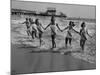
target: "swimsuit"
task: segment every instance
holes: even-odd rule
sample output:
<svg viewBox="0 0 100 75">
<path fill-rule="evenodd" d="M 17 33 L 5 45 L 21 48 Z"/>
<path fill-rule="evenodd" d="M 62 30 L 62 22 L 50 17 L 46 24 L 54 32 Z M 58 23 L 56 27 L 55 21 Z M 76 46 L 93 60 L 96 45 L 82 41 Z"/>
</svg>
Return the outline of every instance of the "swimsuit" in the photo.
<svg viewBox="0 0 100 75">
<path fill-rule="evenodd" d="M 80 30 L 81 40 L 87 40 L 86 35 L 86 31 L 82 29 Z"/>
</svg>

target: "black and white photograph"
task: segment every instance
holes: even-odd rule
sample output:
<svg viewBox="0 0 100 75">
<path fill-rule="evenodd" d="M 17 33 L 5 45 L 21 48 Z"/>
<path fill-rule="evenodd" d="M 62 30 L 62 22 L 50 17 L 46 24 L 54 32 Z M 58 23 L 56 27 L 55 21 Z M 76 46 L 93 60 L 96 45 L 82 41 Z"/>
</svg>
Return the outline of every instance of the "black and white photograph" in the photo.
<svg viewBox="0 0 100 75">
<path fill-rule="evenodd" d="M 30 1 L 25 1 L 15 0 L 11 0 L 11 14 L 10 12 L 11 20 L 11 26 L 10 24 L 11 31 L 10 29 L 11 35 L 11 75 L 24 74 L 44 73 L 51 72 L 71 71 L 90 70 L 96 69 L 96 6 L 94 5 L 85 5 L 77 4 L 57 3 L 42 2 Z"/>
</svg>

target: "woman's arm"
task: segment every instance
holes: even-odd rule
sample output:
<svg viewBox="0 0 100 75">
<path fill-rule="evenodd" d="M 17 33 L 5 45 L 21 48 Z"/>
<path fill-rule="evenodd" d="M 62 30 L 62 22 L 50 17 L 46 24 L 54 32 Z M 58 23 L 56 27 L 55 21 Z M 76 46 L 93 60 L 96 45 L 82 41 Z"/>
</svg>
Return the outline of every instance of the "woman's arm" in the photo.
<svg viewBox="0 0 100 75">
<path fill-rule="evenodd" d="M 72 28 L 72 30 L 80 35 L 80 32 L 79 32 Z"/>
<path fill-rule="evenodd" d="M 62 31 L 58 25 L 59 24 L 56 24 L 57 28 L 62 32 Z"/>
<path fill-rule="evenodd" d="M 45 30 L 45 29 L 40 22 L 41 27 Z"/>
<path fill-rule="evenodd" d="M 27 21 L 20 23 L 18 24 L 25 24 L 26 22 Z"/>
<path fill-rule="evenodd" d="M 69 26 L 68 26 L 61 31 L 63 31 L 69 28 Z"/>
<path fill-rule="evenodd" d="M 86 31 L 87 35 L 92 38 L 91 34 L 90 36 L 87 29 Z"/>
<path fill-rule="evenodd" d="M 51 23 L 49 24 L 48 24 L 46 28 L 43 29 L 45 30 L 49 27 Z"/>
</svg>

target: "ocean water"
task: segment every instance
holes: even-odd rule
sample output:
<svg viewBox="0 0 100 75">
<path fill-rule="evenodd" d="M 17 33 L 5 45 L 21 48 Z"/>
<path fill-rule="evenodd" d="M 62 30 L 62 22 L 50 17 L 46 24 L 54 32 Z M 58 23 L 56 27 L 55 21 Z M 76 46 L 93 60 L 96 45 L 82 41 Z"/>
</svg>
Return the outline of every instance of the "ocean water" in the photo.
<svg viewBox="0 0 100 75">
<path fill-rule="evenodd" d="M 27 36 L 26 32 L 26 28 L 25 24 L 19 24 L 23 22 L 24 22 L 26 17 L 30 17 L 31 16 L 20 16 L 22 17 L 18 16 L 10 16 L 12 17 L 11 22 L 11 31 L 12 35 L 11 33 L 12 39 L 14 39 L 14 37 L 20 36 L 24 36 L 22 37 Z M 38 18 L 40 22 L 43 26 L 44 27 L 46 27 L 50 22 L 51 17 L 45 17 L 37 16 L 33 16 L 31 17 L 33 20 L 34 22 L 36 18 Z M 96 32 L 96 24 L 92 22 L 85 22 L 86 24 L 86 30 L 87 28 L 90 35 L 94 35 Z M 67 20 L 63 18 L 55 18 L 56 20 L 56 24 L 57 22 L 59 26 L 62 30 L 63 29 L 69 25 L 69 20 Z M 74 28 L 75 30 L 80 31 L 81 26 L 80 26 L 82 22 L 83 21 L 73 20 L 74 21 L 76 26 Z M 59 35 L 61 35 L 65 37 L 66 35 L 66 31 L 62 32 L 60 32 L 56 27 L 56 33 Z M 49 36 L 50 34 L 50 28 L 48 28 L 45 32 L 44 30 L 44 34 Z M 78 35 L 74 33 L 73 33 L 73 35 Z"/>
</svg>

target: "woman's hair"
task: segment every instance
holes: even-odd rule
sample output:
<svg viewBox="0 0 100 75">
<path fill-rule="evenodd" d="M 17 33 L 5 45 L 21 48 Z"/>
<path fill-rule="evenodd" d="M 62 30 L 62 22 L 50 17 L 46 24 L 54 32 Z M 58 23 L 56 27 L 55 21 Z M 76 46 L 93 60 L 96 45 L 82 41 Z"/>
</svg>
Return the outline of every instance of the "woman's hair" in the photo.
<svg viewBox="0 0 100 75">
<path fill-rule="evenodd" d="M 82 22 L 81 27 L 85 27 L 85 22 Z"/>
<path fill-rule="evenodd" d="M 75 26 L 75 25 L 73 21 L 70 21 L 69 24 L 69 29 L 73 29 L 71 28 Z"/>
<path fill-rule="evenodd" d="M 73 28 L 75 25 L 73 21 L 72 24 Z"/>
<path fill-rule="evenodd" d="M 72 25 L 72 21 L 69 21 L 69 25 Z"/>
<path fill-rule="evenodd" d="M 28 20 L 28 18 L 25 19 Z"/>
<path fill-rule="evenodd" d="M 35 24 L 37 24 L 39 19 L 36 19 L 35 22 Z"/>
<path fill-rule="evenodd" d="M 29 19 L 30 23 L 32 20 L 30 17 Z"/>
<path fill-rule="evenodd" d="M 70 21 L 69 24 L 70 26 L 74 27 L 75 25 L 73 21 Z"/>
<path fill-rule="evenodd" d="M 53 15 L 51 18 L 51 22 L 53 26 L 55 23 L 55 19 Z"/>
</svg>

